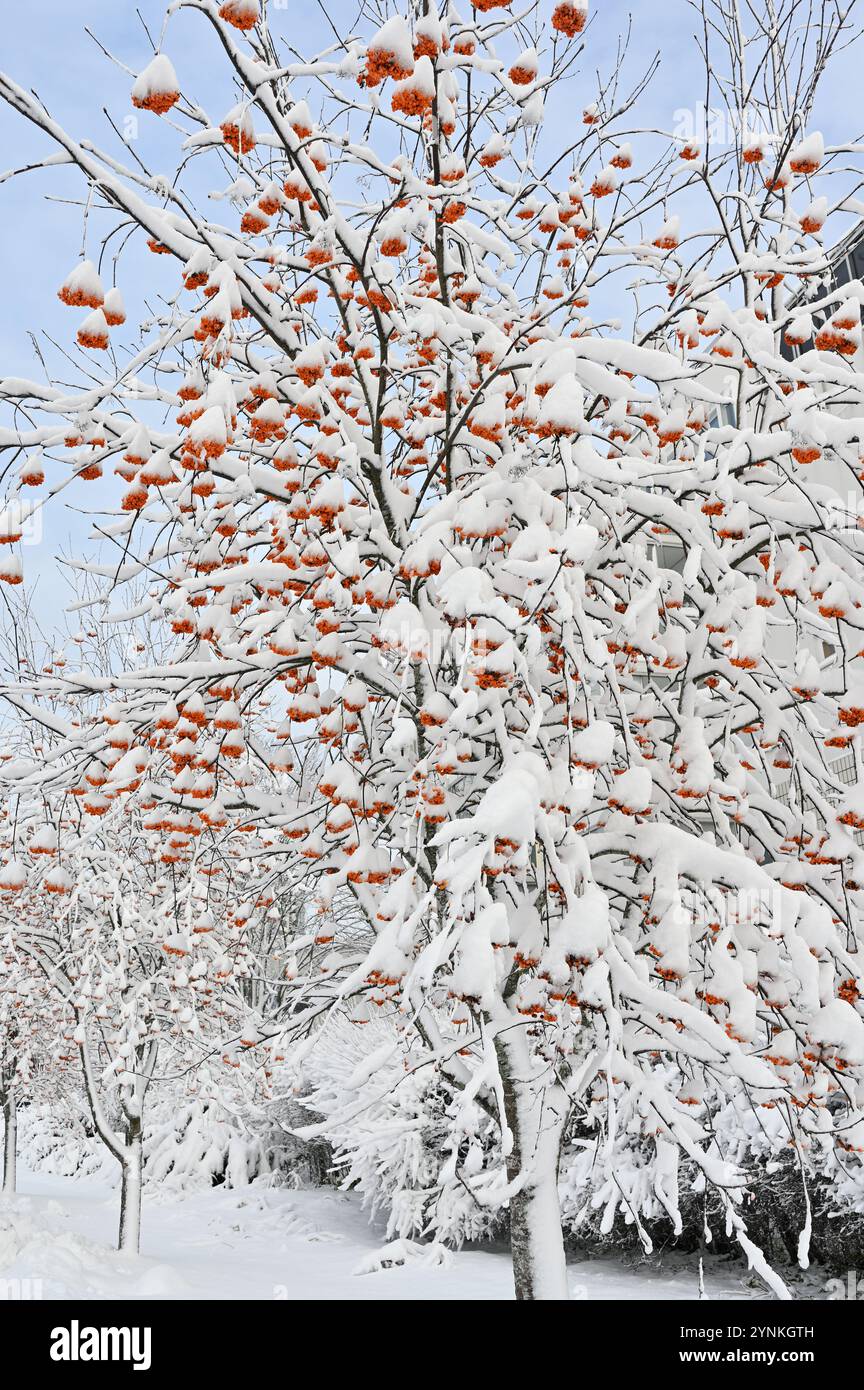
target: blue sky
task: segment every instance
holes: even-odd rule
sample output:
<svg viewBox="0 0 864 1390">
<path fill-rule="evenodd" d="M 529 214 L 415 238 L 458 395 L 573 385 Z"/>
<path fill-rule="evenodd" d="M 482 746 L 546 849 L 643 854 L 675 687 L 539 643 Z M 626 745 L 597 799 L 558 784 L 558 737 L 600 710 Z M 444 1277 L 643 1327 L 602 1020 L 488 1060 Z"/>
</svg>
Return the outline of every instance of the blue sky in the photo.
<svg viewBox="0 0 864 1390">
<path fill-rule="evenodd" d="M 149 44 L 134 11 L 138 8 L 158 42 L 165 5 L 162 0 L 88 0 L 85 6 L 69 0 L 35 0 L 28 6 L 10 6 L 4 17 L 0 67 L 21 85 L 36 90 L 54 116 L 78 137 L 89 137 L 115 152 L 120 148 L 100 108 L 107 106 L 118 123 L 133 111 L 129 99 L 130 77 L 109 62 L 84 32 L 85 23 L 121 61 L 137 72 L 150 56 Z M 56 287 L 77 257 L 81 236 L 81 210 L 45 200 L 45 195 L 80 197 L 82 182 L 72 171 L 30 174 L 0 187 L 0 250 L 3 266 L 16 268 L 4 283 L 4 311 L 0 320 L 0 374 L 30 370 L 35 362 L 26 330 L 39 326 L 68 333 L 69 322 L 55 298 Z M 704 80 L 693 40 L 695 14 L 685 0 L 644 1 L 634 12 L 635 40 L 630 62 L 631 75 L 656 48 L 661 52 L 661 71 L 640 103 L 641 124 L 672 129 L 675 111 L 702 101 Z M 182 10 L 169 23 L 165 44 L 183 82 L 218 116 L 231 102 L 231 89 L 207 24 L 201 17 Z M 591 94 L 592 70 L 607 71 L 614 63 L 617 36 L 626 25 L 632 7 L 615 0 L 592 4 L 597 13 L 581 72 L 549 115 L 563 130 Z M 839 59 L 822 98 L 817 120 L 829 140 L 850 135 L 864 50 L 860 44 Z M 48 150 L 46 138 L 0 104 L 0 169 Z M 314 5 L 290 0 L 288 8 L 271 10 L 271 27 L 301 49 L 322 42 L 321 22 Z M 140 149 L 149 164 L 168 168 L 174 145 L 155 119 L 143 118 Z M 353 0 L 330 0 L 330 13 L 347 26 L 357 11 Z M 130 275 L 125 273 L 123 289 L 129 294 Z"/>
<path fill-rule="evenodd" d="M 164 0 L 87 0 L 86 6 L 70 0 L 32 0 L 29 6 L 7 6 L 4 15 L 0 66 L 22 86 L 36 90 L 54 116 L 78 137 L 88 137 L 118 154 L 121 149 L 101 110 L 106 105 L 119 124 L 133 111 L 129 99 L 130 77 L 107 60 L 84 31 L 85 23 L 123 64 L 137 72 L 150 57 L 149 43 L 135 12 L 138 7 L 158 44 L 162 23 Z M 80 255 L 82 223 L 81 208 L 58 200 L 80 198 L 84 185 L 72 170 L 31 173 L 0 186 L 0 255 L 3 267 L 3 311 L 0 315 L 0 375 L 42 375 L 27 331 L 41 328 L 67 344 L 77 324 L 56 298 L 57 287 Z M 631 76 L 659 48 L 662 68 L 640 105 L 640 125 L 672 129 L 676 109 L 696 105 L 703 97 L 704 78 L 693 39 L 695 14 L 685 0 L 642 1 L 633 13 L 636 38 L 630 62 Z M 233 103 L 232 91 L 208 24 L 199 16 L 183 10 L 170 20 L 164 45 L 184 85 L 218 117 Z M 593 94 L 593 73 L 614 66 L 617 36 L 626 27 L 631 7 L 616 0 L 593 0 L 597 14 L 580 74 L 549 112 L 552 138 L 566 129 Z M 65 506 L 54 506 L 47 517 L 42 545 L 24 557 L 29 579 L 39 576 L 39 604 L 46 614 L 63 592 L 53 557 L 59 548 L 80 550 L 88 530 L 84 520 Z M 838 60 L 814 121 L 829 139 L 850 138 L 863 49 L 860 43 Z M 173 290 L 177 269 L 155 264 L 140 244 L 124 259 L 120 281 L 131 323 L 143 308 L 143 287 L 164 275 L 166 291 Z M 271 8 L 271 28 L 302 51 L 325 43 L 322 17 L 314 4 L 290 0 L 286 9 Z M 47 138 L 0 105 L 0 169 L 17 165 L 48 151 Z M 172 168 L 176 139 L 156 118 L 143 117 L 138 148 L 150 168 L 167 172 Z M 356 4 L 329 0 L 329 11 L 344 29 L 356 18 Z M 71 500 L 81 509 L 94 504 L 103 485 L 79 486 Z M 95 253 L 109 222 L 92 214 L 87 249 Z"/>
</svg>

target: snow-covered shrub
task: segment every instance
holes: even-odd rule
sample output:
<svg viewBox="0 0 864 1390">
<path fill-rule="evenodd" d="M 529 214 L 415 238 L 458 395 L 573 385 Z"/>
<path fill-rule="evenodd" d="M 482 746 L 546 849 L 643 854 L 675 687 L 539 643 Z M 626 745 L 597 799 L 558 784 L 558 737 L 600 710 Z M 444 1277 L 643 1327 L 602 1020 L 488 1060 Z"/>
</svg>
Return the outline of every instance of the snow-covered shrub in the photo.
<svg viewBox="0 0 864 1390">
<path fill-rule="evenodd" d="M 285 1095 L 273 1100 L 267 1107 L 258 1131 L 272 1171 L 274 1181 L 293 1187 L 336 1186 L 340 1181 L 338 1169 L 334 1164 L 333 1148 L 323 1134 L 304 1138 L 301 1131 L 324 1121 L 324 1116 L 311 1109 L 306 1097 Z"/>
<path fill-rule="evenodd" d="M 740 1174 L 735 1203 L 746 1222 L 748 1233 L 774 1265 L 796 1264 L 801 1254 L 828 1269 L 855 1267 L 864 1244 L 864 1168 L 857 1153 L 840 1154 L 814 1134 L 809 1147 L 792 1145 L 782 1110 L 775 1106 L 756 1110 L 742 1093 L 738 1104 L 706 1095 L 718 1158 Z M 570 1243 L 588 1251 L 617 1246 L 646 1252 L 669 1247 L 686 1252 L 710 1248 L 714 1253 L 740 1255 L 739 1244 L 729 1227 L 724 1205 L 696 1163 L 672 1164 L 665 1139 L 628 1131 L 623 1101 L 621 1129 L 610 1146 L 606 1136 L 577 1125 L 562 1147 L 560 1174 L 562 1221 Z M 804 1230 L 810 1230 L 809 1242 L 801 1243 Z"/>
<path fill-rule="evenodd" d="M 223 1184 L 232 1188 L 242 1187 L 257 1178 L 272 1175 L 265 1128 L 255 1129 L 218 1098 L 180 1097 L 167 1093 L 154 1103 L 144 1130 L 144 1183 L 164 1190 L 183 1191 Z M 117 1175 L 116 1165 L 91 1126 L 83 1096 L 58 1102 L 23 1105 L 19 1111 L 19 1153 L 22 1167 L 32 1171 L 70 1177 L 104 1176 L 113 1182 Z"/>
<path fill-rule="evenodd" d="M 333 1147 L 333 1167 L 343 1187 L 358 1190 L 372 1213 L 386 1216 L 388 1236 L 404 1238 L 426 1235 L 453 1245 L 492 1234 L 503 1224 L 500 1204 L 481 1205 L 456 1172 L 456 1155 L 451 1148 L 453 1090 L 420 1047 L 411 1047 L 389 1022 L 373 1019 L 360 1028 L 344 1017 L 334 1017 L 303 1064 L 304 1088 L 301 1105 L 321 1117 L 299 1133 L 324 1135 Z M 474 1176 L 483 1168 L 502 1174 L 495 1124 L 476 1106 L 476 1130 L 458 1155 L 461 1169 Z"/>
<path fill-rule="evenodd" d="M 89 1122 L 81 1097 L 81 1104 L 70 1103 L 69 1099 L 20 1106 L 18 1116 L 18 1146 L 21 1166 L 33 1171 L 68 1177 L 88 1176 L 114 1170 L 114 1164 Z"/>
<path fill-rule="evenodd" d="M 230 1110 L 225 1098 L 214 1095 L 207 1098 L 194 1097 L 178 1103 L 166 1098 L 152 1107 L 150 1121 L 144 1129 L 144 1183 L 156 1184 L 163 1189 L 185 1190 L 222 1184 L 232 1188 L 244 1187 L 255 1178 L 269 1174 L 270 1168 L 262 1136 L 252 1132 L 239 1116 Z"/>
</svg>

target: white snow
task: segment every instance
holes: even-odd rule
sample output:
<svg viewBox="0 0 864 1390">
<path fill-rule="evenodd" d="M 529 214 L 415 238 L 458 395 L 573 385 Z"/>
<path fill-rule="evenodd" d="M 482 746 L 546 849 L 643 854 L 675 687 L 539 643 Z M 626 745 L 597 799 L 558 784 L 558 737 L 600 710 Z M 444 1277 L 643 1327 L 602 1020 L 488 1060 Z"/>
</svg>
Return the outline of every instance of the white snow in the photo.
<svg viewBox="0 0 864 1390">
<path fill-rule="evenodd" d="M 381 1227 L 370 1224 L 357 1196 L 332 1189 L 299 1190 L 256 1186 L 240 1190 L 214 1189 L 176 1199 L 145 1188 L 141 1256 L 122 1254 L 113 1249 L 117 1211 L 117 1195 L 104 1177 L 73 1178 L 23 1173 L 18 1196 L 0 1199 L 0 1279 L 41 1279 L 43 1297 L 51 1299 L 286 1300 L 508 1300 L 513 1297 L 509 1253 L 500 1246 L 476 1246 L 456 1252 L 410 1242 L 386 1244 Z M 697 1261 L 674 1255 L 649 1260 L 629 1255 L 570 1260 L 567 1273 L 572 1300 L 687 1300 L 699 1298 Z M 708 1299 L 766 1298 L 765 1288 L 744 1267 L 706 1260 L 704 1279 Z M 819 1297 L 811 1282 L 805 1297 Z"/>
</svg>

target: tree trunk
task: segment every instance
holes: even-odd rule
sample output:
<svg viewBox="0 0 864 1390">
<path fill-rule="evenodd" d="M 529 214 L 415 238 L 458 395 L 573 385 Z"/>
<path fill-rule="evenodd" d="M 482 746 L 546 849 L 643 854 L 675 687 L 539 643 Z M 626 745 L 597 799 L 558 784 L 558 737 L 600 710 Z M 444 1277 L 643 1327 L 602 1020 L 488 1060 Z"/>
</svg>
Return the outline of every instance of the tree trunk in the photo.
<svg viewBox="0 0 864 1390">
<path fill-rule="evenodd" d="M 16 1190 L 17 1138 L 17 1105 L 14 1091 L 10 1089 L 5 1095 L 3 1104 L 4 1126 L 4 1159 L 2 1192 L 6 1195 L 13 1194 Z"/>
<path fill-rule="evenodd" d="M 141 1211 L 143 1155 L 142 1134 L 140 1118 L 133 1117 L 128 1120 L 125 1149 L 121 1162 L 122 1173 L 121 1184 L 121 1203 L 118 1250 L 139 1254 Z"/>
<path fill-rule="evenodd" d="M 509 1202 L 512 1259 L 516 1300 L 524 1301 L 568 1299 L 565 1255 L 557 1186 L 560 1145 L 568 1108 L 567 1099 L 562 1089 L 544 1077 L 533 1077 L 524 1029 L 512 1028 L 495 1040 L 502 1079 L 506 1120 L 512 1135 L 512 1146 L 507 1157 L 507 1179 L 514 1183 L 527 1170 L 527 1180 Z"/>
</svg>

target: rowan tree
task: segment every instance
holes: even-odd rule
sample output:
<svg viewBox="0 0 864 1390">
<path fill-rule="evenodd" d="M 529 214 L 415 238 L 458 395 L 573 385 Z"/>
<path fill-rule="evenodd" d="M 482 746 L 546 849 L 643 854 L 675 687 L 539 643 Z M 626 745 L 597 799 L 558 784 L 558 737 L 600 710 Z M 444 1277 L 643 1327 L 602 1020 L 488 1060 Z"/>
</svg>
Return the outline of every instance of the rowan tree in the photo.
<svg viewBox="0 0 864 1390">
<path fill-rule="evenodd" d="M 90 690 L 77 688 L 51 700 L 50 724 L 28 746 L 20 739 L 10 777 L 16 788 L 1 831 L 5 861 L 0 872 L 0 911 L 5 940 L 2 1003 L 9 1023 L 5 1034 L 2 1097 L 9 1109 L 6 1130 L 14 1179 L 15 1097 L 32 1068 L 31 1052 L 48 1049 L 48 1069 L 80 1070 L 85 1102 L 95 1132 L 121 1167 L 120 1249 L 138 1251 L 148 1100 L 152 1094 L 188 1081 L 187 1092 L 199 1098 L 212 1093 L 212 1075 L 241 1069 L 248 1098 L 267 1093 L 272 1064 L 265 1042 L 245 1066 L 242 1058 L 260 1039 L 255 1022 L 279 986 L 278 977 L 284 896 L 267 890 L 265 861 L 249 855 L 244 835 L 201 843 L 203 825 L 140 790 L 147 755 L 134 747 L 131 729 L 110 706 L 95 705 Z M 89 643 L 88 675 L 107 683 L 122 671 L 125 646 L 111 634 Z M 67 665 L 61 651 L 47 656 L 24 623 L 15 624 L 23 634 L 12 654 L 24 668 L 51 675 Z M 192 718 L 174 741 L 174 779 L 187 786 L 191 754 L 176 751 L 176 744 L 193 747 L 199 729 Z M 177 714 L 163 710 L 157 723 L 163 731 L 177 724 Z M 158 731 L 151 742 L 161 748 L 166 734 Z"/>
<path fill-rule="evenodd" d="M 2 1192 L 9 1194 L 16 1192 L 18 1133 L 18 1115 L 22 1103 L 33 1103 L 55 1089 L 56 1058 L 52 1054 L 52 1043 L 59 1031 L 58 1004 L 41 973 L 28 958 L 17 951 L 12 934 L 4 926 L 0 959 L 0 1103 L 3 1113 L 4 1138 Z"/>
<path fill-rule="evenodd" d="M 481 1207 L 508 1207 L 517 1297 L 567 1296 L 557 1179 L 562 1143 L 593 1143 L 605 1163 L 625 1134 L 646 1144 L 651 1186 L 676 1222 L 678 1156 L 697 1168 L 746 1252 L 780 1295 L 787 1291 L 745 1233 L 742 1178 L 713 1125 L 722 1106 L 758 1107 L 775 1144 L 815 1158 L 860 1151 L 864 1027 L 859 1000 L 860 808 L 833 768 L 831 749 L 857 749 L 864 697 L 856 663 L 861 589 L 857 420 L 839 409 L 860 403 L 860 284 L 817 300 L 831 320 L 793 362 L 781 344 L 809 341 L 807 316 L 787 295 L 826 268 L 819 234 L 829 215 L 811 184 L 844 157 L 806 127 L 817 82 L 848 32 L 848 13 L 803 14 L 799 0 L 777 0 L 774 27 L 745 34 L 726 0 L 704 7 L 706 43 L 725 33 L 730 110 L 770 109 L 774 140 L 721 148 L 637 129 L 642 81 L 576 85 L 577 61 L 592 39 L 586 4 L 400 5 L 300 61 L 258 0 L 179 0 L 215 33 L 239 101 L 224 117 L 207 114 L 170 39 L 134 79 L 133 104 L 175 128 L 181 152 L 175 180 L 74 138 L 7 77 L 0 91 L 84 177 L 91 197 L 152 250 L 161 306 L 122 351 L 121 261 L 92 246 L 58 291 L 85 314 L 76 338 L 89 371 L 79 390 L 11 378 L 0 393 L 20 413 L 0 438 L 19 469 L 7 506 L 0 578 L 19 583 L 22 489 L 98 479 L 109 460 L 125 482 L 102 529 L 120 549 L 120 564 L 89 562 L 113 622 L 162 626 L 164 657 L 102 677 L 66 669 L 8 683 L 11 705 L 50 724 L 49 701 L 104 697 L 98 716 L 62 731 L 62 754 L 40 768 L 6 768 L 9 781 L 82 791 L 84 815 L 101 816 L 112 793 L 142 828 L 220 854 L 248 836 L 242 868 L 254 905 L 301 879 L 311 907 L 253 1037 L 302 1063 L 339 1020 L 387 1019 L 405 1070 L 428 1069 L 448 1092 L 449 1172 Z M 621 267 L 634 276 L 635 306 L 626 332 L 606 312 Z M 543 116 L 565 92 L 583 114 L 557 140 Z M 811 481 L 819 458 L 848 467 L 856 505 L 831 480 Z M 215 215 L 190 190 L 206 171 L 223 179 Z M 797 87 L 777 71 L 781 47 L 799 54 Z M 118 608 L 122 584 L 144 584 L 135 608 Z M 478 1123 L 495 1127 L 498 1146 L 477 1146 Z M 84 786 L 95 763 L 107 769 L 94 795 Z M 722 405 L 735 405 L 734 423 L 711 422 Z M 848 179 L 833 207 L 852 206 Z"/>
</svg>

